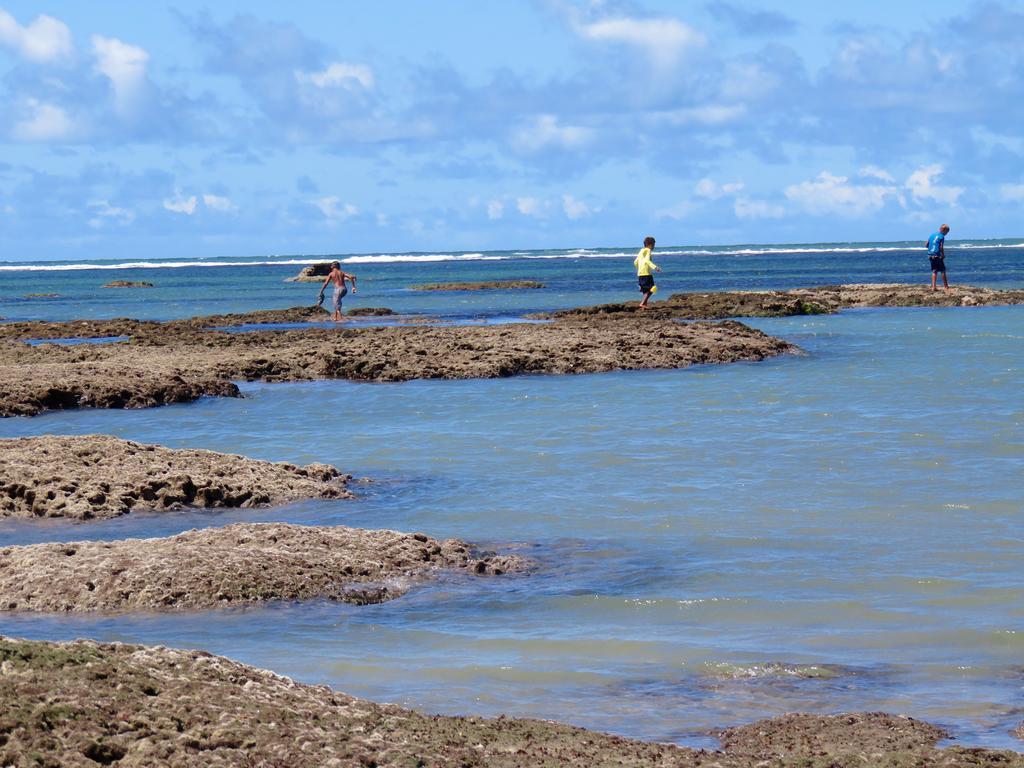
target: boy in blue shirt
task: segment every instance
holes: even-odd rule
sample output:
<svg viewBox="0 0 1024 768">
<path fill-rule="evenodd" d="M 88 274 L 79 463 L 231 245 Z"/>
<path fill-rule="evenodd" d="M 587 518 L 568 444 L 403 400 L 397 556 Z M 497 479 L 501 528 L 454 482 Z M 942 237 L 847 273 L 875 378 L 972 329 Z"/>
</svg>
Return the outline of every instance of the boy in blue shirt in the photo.
<svg viewBox="0 0 1024 768">
<path fill-rule="evenodd" d="M 944 261 L 944 240 L 950 229 L 949 225 L 943 224 L 937 233 L 932 234 L 926 244 L 932 272 L 931 281 L 931 286 L 933 291 L 937 289 L 937 276 L 941 271 L 944 288 L 949 292 L 949 285 L 947 280 L 946 269 Z"/>
</svg>

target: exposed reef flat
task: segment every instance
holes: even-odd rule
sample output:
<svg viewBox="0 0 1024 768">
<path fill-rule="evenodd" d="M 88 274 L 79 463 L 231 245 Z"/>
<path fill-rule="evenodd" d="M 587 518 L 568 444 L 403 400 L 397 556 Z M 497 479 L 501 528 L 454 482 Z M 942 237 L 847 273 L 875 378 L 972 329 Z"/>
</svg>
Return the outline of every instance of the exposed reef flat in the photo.
<svg viewBox="0 0 1024 768">
<path fill-rule="evenodd" d="M 116 280 L 103 285 L 104 288 L 150 288 L 155 287 L 153 283 L 145 281 L 134 281 Z"/>
<path fill-rule="evenodd" d="M 644 313 L 652 317 L 686 319 L 717 319 L 733 317 L 766 317 L 829 314 L 845 309 L 864 307 L 953 307 L 1011 305 L 1024 304 L 1024 290 L 998 290 L 966 286 L 953 286 L 950 291 L 933 291 L 927 286 L 896 284 L 853 284 L 794 289 L 783 291 L 740 291 L 677 293 L 662 301 L 654 301 Z M 543 318 L 560 318 L 599 315 L 625 315 L 638 314 L 637 302 L 607 304 L 570 309 L 536 315 Z"/>
<path fill-rule="evenodd" d="M 457 540 L 438 541 L 425 535 L 341 527 L 312 527 L 278 523 L 256 523 L 189 531 L 172 537 L 14 546 L 0 549 L 0 611 L 67 612 L 207 609 L 218 606 L 280 601 L 326 599 L 362 604 L 380 603 L 402 595 L 414 581 L 422 580 L 440 569 L 459 570 L 478 575 L 497 575 L 525 568 L 524 560 L 516 555 L 473 554 L 468 544 Z"/>
<path fill-rule="evenodd" d="M 60 644 L 0 638 L 0 700 L 8 704 L 0 715 L 0 764 L 15 766 L 194 766 L 288 766 L 292 768 L 367 766 L 517 767 L 594 766 L 660 767 L 777 768 L 784 766 L 847 768 L 880 765 L 896 768 L 944 766 L 1022 766 L 1024 760 L 1017 752 L 957 748 L 935 749 L 935 742 L 946 735 L 940 728 L 908 718 L 876 713 L 831 716 L 791 715 L 724 732 L 723 751 L 707 751 L 633 740 L 546 721 L 528 719 L 427 716 L 393 705 L 380 705 L 319 686 L 313 686 L 200 651 L 78 641 Z"/>
<path fill-rule="evenodd" d="M 349 498 L 353 495 L 345 487 L 349 478 L 330 465 L 314 464 L 303 467 L 202 450 L 181 450 L 133 442 L 104 435 L 50 436 L 0 439 L 0 517 L 64 517 L 78 519 L 108 518 L 143 510 L 164 510 L 190 506 L 213 507 L 262 507 L 308 498 Z"/>
<path fill-rule="evenodd" d="M 560 374 L 660 368 L 680 368 L 696 364 L 754 361 L 796 350 L 795 346 L 734 321 L 685 324 L 658 317 L 572 317 L 549 323 L 518 323 L 496 326 L 451 326 L 316 328 L 235 333 L 214 329 L 218 326 L 307 318 L 315 307 L 292 310 L 208 317 L 162 323 L 124 319 L 59 323 L 17 322 L 0 326 L 0 364 L 7 368 L 0 382 L 0 416 L 28 415 L 48 410 L 79 407 L 140 407 L 195 399 L 203 395 L 238 395 L 234 380 L 287 381 L 325 379 L 391 382 L 430 378 L 494 378 L 525 374 Z M 127 344 L 29 345 L 23 339 L 129 336 Z"/>
<path fill-rule="evenodd" d="M 531 280 L 501 280 L 499 281 L 453 282 L 443 283 L 430 283 L 411 286 L 412 290 L 421 291 L 469 291 L 502 290 L 539 289 L 546 287 L 543 283 Z"/>
</svg>

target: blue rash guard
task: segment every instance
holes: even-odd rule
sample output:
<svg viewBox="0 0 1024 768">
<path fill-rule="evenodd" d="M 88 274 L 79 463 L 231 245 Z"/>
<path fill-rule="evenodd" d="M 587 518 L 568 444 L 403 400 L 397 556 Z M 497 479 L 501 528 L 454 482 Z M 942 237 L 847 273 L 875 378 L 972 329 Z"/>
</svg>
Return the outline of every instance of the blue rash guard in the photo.
<svg viewBox="0 0 1024 768">
<path fill-rule="evenodd" d="M 942 255 L 945 236 L 942 232 L 938 232 L 931 235 L 928 241 L 928 254 L 931 256 L 937 256 Z"/>
</svg>

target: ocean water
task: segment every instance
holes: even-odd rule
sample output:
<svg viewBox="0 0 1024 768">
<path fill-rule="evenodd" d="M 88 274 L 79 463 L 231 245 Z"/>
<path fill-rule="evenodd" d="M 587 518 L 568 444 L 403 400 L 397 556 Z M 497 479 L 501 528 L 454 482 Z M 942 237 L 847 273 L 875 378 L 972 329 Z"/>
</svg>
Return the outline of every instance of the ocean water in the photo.
<svg viewBox="0 0 1024 768">
<path fill-rule="evenodd" d="M 132 515 L 106 523 L 0 522 L 0 544 L 167 535 L 192 528 L 254 519 L 417 530 L 526 554 L 537 566 L 525 575 L 490 579 L 450 576 L 384 605 L 359 607 L 314 602 L 180 615 L 0 616 L 0 634 L 49 639 L 94 638 L 202 648 L 307 681 L 429 712 L 544 717 L 640 738 L 713 747 L 709 731 L 789 711 L 887 710 L 927 719 L 949 728 L 961 743 L 1022 749 L 1010 733 L 1024 713 L 1024 307 L 855 310 L 832 316 L 748 320 L 754 326 L 797 343 L 806 353 L 758 363 L 579 376 L 369 384 L 330 382 L 243 385 L 244 397 L 137 411 L 78 411 L 0 421 L 0 435 L 107 433 L 141 441 L 235 452 L 272 460 L 329 462 L 374 482 L 356 486 L 357 500 L 301 502 L 273 510 Z M 628 256 L 356 262 L 367 303 L 445 316 L 491 319 L 539 309 L 631 297 Z M 81 286 L 76 298 L 4 303 L 40 317 L 190 314 L 285 305 L 310 288 L 279 282 L 298 266 L 252 266 L 92 271 L 0 272 L 0 296 Z M 926 279 L 921 253 L 904 246 L 833 246 L 774 253 L 664 256 L 663 291 Z M 950 248 L 951 281 L 1007 287 L 1024 285 L 1024 247 Z M 551 288 L 498 294 L 412 294 L 415 281 L 533 277 Z M 178 284 L 181 301 L 154 293 L 143 305 L 82 286 L 112 278 Z"/>
<path fill-rule="evenodd" d="M 87 262 L 0 262 L 0 316 L 9 320 L 131 317 L 158 320 L 314 304 L 318 284 L 284 282 L 306 265 L 336 258 L 358 277 L 358 292 L 346 298 L 346 307 L 385 306 L 398 312 L 433 315 L 458 320 L 514 315 L 637 298 L 631 263 L 635 247 L 546 251 L 508 251 L 477 253 L 341 254 L 328 256 L 114 261 L 100 258 Z M 654 259 L 664 270 L 658 277 L 660 295 L 695 290 L 777 289 L 828 284 L 872 282 L 923 283 L 931 278 L 923 247 L 916 243 L 843 243 L 825 245 L 705 247 L 658 247 Z M 1024 286 L 1024 242 L 1015 240 L 950 242 L 947 260 L 951 282 L 1007 288 Z M 494 292 L 427 293 L 410 289 L 419 283 L 528 278 L 543 282 L 546 289 Z M 154 288 L 103 288 L 112 280 L 153 282 Z"/>
</svg>

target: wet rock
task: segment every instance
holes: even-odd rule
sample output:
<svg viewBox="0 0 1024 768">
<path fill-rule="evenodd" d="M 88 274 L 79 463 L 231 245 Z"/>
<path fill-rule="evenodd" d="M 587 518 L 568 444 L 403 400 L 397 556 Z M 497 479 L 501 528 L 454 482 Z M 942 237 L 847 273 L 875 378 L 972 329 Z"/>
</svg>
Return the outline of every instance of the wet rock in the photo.
<svg viewBox="0 0 1024 768">
<path fill-rule="evenodd" d="M 421 284 L 411 286 L 412 290 L 421 291 L 466 291 L 501 290 L 540 289 L 546 287 L 543 283 L 532 280 L 501 280 L 495 281 L 459 282 Z"/>
<path fill-rule="evenodd" d="M 268 506 L 305 498 L 349 498 L 353 496 L 345 487 L 349 478 L 329 465 L 313 464 L 304 467 L 255 460 L 240 456 L 200 450 L 177 450 L 155 445 L 147 445 L 103 435 L 53 436 L 0 439 L 0 517 L 65 517 L 79 519 L 109 518 L 141 510 L 165 510 L 186 507 L 251 507 Z"/>
<path fill-rule="evenodd" d="M 474 554 L 469 544 L 456 540 L 440 540 L 392 531 L 266 523 L 230 525 L 222 528 L 195 530 L 167 538 L 18 546 L 0 550 L 0 611 L 69 612 L 151 610 L 187 610 L 272 601 L 326 599 L 365 605 L 394 599 L 439 570 L 461 571 L 469 574 L 494 576 L 525 570 L 526 562 L 516 555 Z"/>
<path fill-rule="evenodd" d="M 143 281 L 135 281 L 115 280 L 104 285 L 103 288 L 150 288 L 154 287 L 154 283 Z"/>
<path fill-rule="evenodd" d="M 330 262 L 321 262 L 303 268 L 298 274 L 293 277 L 286 279 L 286 282 L 322 282 L 329 274 L 331 270 L 331 266 Z"/>
<path fill-rule="evenodd" d="M 929 286 L 894 284 L 851 284 L 797 289 L 786 291 L 731 291 L 703 293 L 699 292 L 675 294 L 663 301 L 655 301 L 644 314 L 660 318 L 701 319 L 716 319 L 732 317 L 762 317 L 828 314 L 853 307 L 899 307 L 932 306 L 940 307 L 1009 305 L 1024 304 L 1024 290 L 997 290 L 967 286 L 953 286 L 950 291 L 932 291 Z M 549 318 L 596 315 L 630 315 L 639 313 L 636 302 L 592 306 L 541 314 L 536 317 Z"/>
<path fill-rule="evenodd" d="M 320 686 L 312 686 L 204 652 L 87 641 L 52 643 L 0 638 L 0 663 L 12 671 L 0 677 L 0 701 L 13 703 L 0 714 L 0 765 L 96 766 L 98 756 L 120 766 L 210 766 L 258 765 L 306 768 L 329 766 L 551 767 L 710 768 L 826 768 L 976 766 L 1021 766 L 1022 756 L 1012 752 L 962 748 L 934 749 L 932 726 L 887 715 L 852 715 L 854 723 L 835 723 L 836 718 L 793 715 L 748 726 L 751 731 L 771 735 L 785 728 L 808 737 L 782 749 L 764 737 L 732 742 L 737 751 L 714 752 L 638 741 L 547 721 L 513 718 L 427 716 L 392 705 L 380 705 Z M 822 737 L 812 733 L 814 726 L 825 729 Z"/>
<path fill-rule="evenodd" d="M 837 754 L 845 752 L 888 753 L 912 752 L 932 747 L 941 739 L 949 738 L 950 734 L 942 729 L 912 718 L 877 712 L 834 715 L 791 714 L 736 728 L 727 729 L 718 735 L 726 752 L 736 755 L 747 755 L 764 758 L 791 758 L 798 755 Z"/>
<path fill-rule="evenodd" d="M 163 323 L 130 320 L 18 323 L 0 326 L 0 363 L 10 373 L 0 380 L 0 415 L 27 415 L 53 409 L 79 407 L 139 407 L 191 400 L 203 395 L 238 395 L 234 380 L 288 381 L 339 378 L 361 381 L 402 381 L 431 378 L 494 378 L 528 374 L 561 374 L 676 367 L 759 359 L 797 351 L 795 346 L 734 321 L 686 324 L 653 316 L 576 316 L 545 324 L 526 323 L 491 326 L 406 326 L 257 331 L 241 334 L 212 329 L 216 326 L 323 316 L 316 307 L 291 310 L 209 317 Z M 114 345 L 30 346 L 20 341 L 26 338 L 130 336 L 130 343 Z"/>
</svg>

